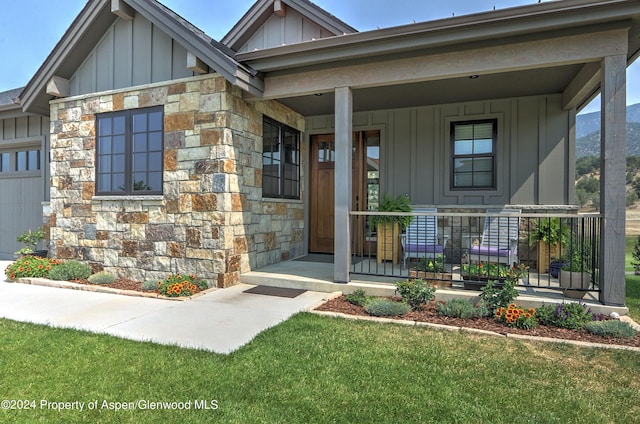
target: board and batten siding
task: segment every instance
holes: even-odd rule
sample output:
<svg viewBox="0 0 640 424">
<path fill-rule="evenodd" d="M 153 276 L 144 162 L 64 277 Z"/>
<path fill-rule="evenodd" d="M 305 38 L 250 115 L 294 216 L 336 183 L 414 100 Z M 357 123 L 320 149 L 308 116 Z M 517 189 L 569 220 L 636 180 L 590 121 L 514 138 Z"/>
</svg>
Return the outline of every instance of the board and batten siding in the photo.
<svg viewBox="0 0 640 424">
<path fill-rule="evenodd" d="M 117 19 L 70 79 L 70 91 L 72 96 L 166 81 L 193 76 L 193 72 L 187 69 L 187 50 L 159 28 L 140 15 L 136 15 L 135 19 L 131 21 Z"/>
<path fill-rule="evenodd" d="M 40 227 L 43 222 L 42 201 L 49 201 L 49 189 L 48 185 L 49 177 L 49 118 L 40 116 L 19 113 L 14 116 L 0 118 L 0 153 L 9 153 L 14 155 L 16 151 L 40 149 L 41 153 L 40 171 L 30 172 L 14 172 L 0 173 L 0 259 L 13 259 L 13 252 L 24 246 L 16 241 L 16 237 L 26 229 L 34 229 Z"/>
<path fill-rule="evenodd" d="M 316 39 L 334 36 L 333 34 L 289 7 L 285 17 L 280 17 L 274 14 L 265 23 L 244 45 L 238 52 L 249 52 L 257 49 L 260 50 L 268 48 L 291 44 L 295 44 Z"/>
<path fill-rule="evenodd" d="M 409 194 L 412 204 L 425 205 L 470 206 L 518 204 L 516 205 L 571 205 L 574 200 L 574 145 L 569 142 L 571 122 L 575 122 L 575 111 L 562 111 L 560 95 L 549 95 L 390 110 L 357 112 L 353 116 L 354 131 L 377 129 L 381 131 L 381 192 L 393 195 Z M 451 151 L 450 128 L 451 122 L 497 118 L 498 132 L 496 161 L 497 173 L 497 188 L 493 190 L 450 190 Z M 312 134 L 333 133 L 334 116 L 327 115 L 306 118 L 307 137 Z"/>
</svg>

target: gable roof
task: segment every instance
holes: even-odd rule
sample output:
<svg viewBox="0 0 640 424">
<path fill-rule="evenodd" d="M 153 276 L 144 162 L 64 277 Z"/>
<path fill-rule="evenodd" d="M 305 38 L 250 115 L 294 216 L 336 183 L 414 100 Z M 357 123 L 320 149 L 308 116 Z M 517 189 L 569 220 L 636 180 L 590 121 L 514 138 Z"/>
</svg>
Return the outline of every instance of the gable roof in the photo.
<svg viewBox="0 0 640 424">
<path fill-rule="evenodd" d="M 111 11 L 111 0 L 89 0 L 24 89 L 21 96 L 24 110 L 42 114 L 49 114 L 49 101 L 54 97 L 46 93 L 46 85 L 53 76 L 70 77 L 117 18 Z M 209 66 L 233 84 L 255 95 L 261 95 L 263 86 L 255 71 L 239 62 L 235 59 L 231 50 L 222 44 L 212 39 L 199 29 L 170 9 L 155 0 L 125 0 L 128 5 L 202 60 Z"/>
<path fill-rule="evenodd" d="M 274 13 L 274 0 L 258 0 L 223 38 L 221 42 L 237 52 Z M 291 8 L 329 32 L 336 36 L 346 34 L 350 34 L 358 32 L 357 30 L 328 12 L 308 0 L 281 0 L 285 5 Z"/>
<path fill-rule="evenodd" d="M 21 107 L 19 96 L 23 88 L 18 88 L 9 90 L 0 92 L 0 111 L 7 110 L 16 109 Z"/>
</svg>

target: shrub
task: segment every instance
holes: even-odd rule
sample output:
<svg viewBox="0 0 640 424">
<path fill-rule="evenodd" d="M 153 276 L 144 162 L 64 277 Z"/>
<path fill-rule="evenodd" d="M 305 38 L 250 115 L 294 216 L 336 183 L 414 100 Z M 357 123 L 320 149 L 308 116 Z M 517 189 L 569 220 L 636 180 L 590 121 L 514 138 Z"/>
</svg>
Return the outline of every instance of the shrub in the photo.
<svg viewBox="0 0 640 424">
<path fill-rule="evenodd" d="M 367 295 L 365 289 L 358 289 L 353 292 L 347 295 L 346 294 L 346 299 L 349 303 L 360 306 L 364 307 L 368 303 L 371 301 L 371 297 Z"/>
<path fill-rule="evenodd" d="M 505 308 L 501 307 L 496 311 L 495 316 L 496 319 L 510 327 L 525 329 L 530 329 L 535 327 L 538 323 L 535 315 L 536 311 L 532 308 L 526 309 L 519 307 L 512 303 Z"/>
<path fill-rule="evenodd" d="M 616 320 L 609 320 L 605 321 L 594 321 L 587 323 L 584 327 L 587 332 L 605 337 L 620 338 L 631 338 L 635 337 L 637 333 L 629 323 Z"/>
<path fill-rule="evenodd" d="M 87 279 L 91 274 L 91 268 L 87 265 L 75 260 L 69 260 L 58 265 L 50 270 L 49 275 L 50 279 L 62 281 L 68 281 L 78 279 Z"/>
<path fill-rule="evenodd" d="M 405 314 L 411 311 L 411 308 L 408 304 L 394 301 L 389 299 L 383 298 L 378 298 L 370 301 L 364 308 L 364 309 L 368 314 L 379 317 L 384 316 L 400 316 Z"/>
<path fill-rule="evenodd" d="M 101 271 L 97 273 L 90 276 L 89 275 L 88 281 L 93 284 L 111 284 L 115 281 L 116 277 L 112 274 L 108 272 L 104 271 Z"/>
<path fill-rule="evenodd" d="M 482 289 L 481 297 L 488 310 L 494 315 L 499 308 L 507 308 L 518 295 L 518 291 L 515 288 L 515 282 L 511 279 L 507 279 L 501 287 L 496 285 L 496 281 L 489 281 Z"/>
<path fill-rule="evenodd" d="M 15 280 L 21 278 L 48 278 L 50 271 L 61 263 L 60 261 L 56 259 L 36 257 L 37 256 L 24 256 L 11 263 L 5 270 L 5 275 L 11 280 Z"/>
<path fill-rule="evenodd" d="M 149 291 L 156 291 L 160 282 L 157 280 L 145 280 L 142 285 L 142 290 Z"/>
<path fill-rule="evenodd" d="M 397 281 L 394 283 L 396 287 L 396 292 L 402 297 L 403 301 L 409 305 L 412 310 L 419 310 L 421 303 L 426 303 L 435 298 L 435 288 L 429 285 L 425 281 L 418 279 L 410 280 Z"/>
<path fill-rule="evenodd" d="M 579 303 L 563 303 L 556 305 L 544 305 L 537 309 L 536 314 L 539 323 L 546 326 L 554 326 L 562 328 L 577 329 L 584 327 L 584 325 L 593 320 L 594 318 L 589 309 L 586 305 Z"/>
<path fill-rule="evenodd" d="M 485 316 L 488 314 L 487 308 L 483 304 L 475 305 L 470 301 L 465 299 L 453 299 L 445 303 L 439 303 L 436 305 L 436 309 L 439 315 L 458 318 L 477 318 Z"/>
<path fill-rule="evenodd" d="M 162 295 L 169 297 L 181 297 L 190 296 L 201 290 L 208 288 L 206 281 L 202 280 L 197 280 L 196 276 L 192 274 L 191 275 L 173 274 L 166 279 L 157 283 L 158 292 Z"/>
</svg>

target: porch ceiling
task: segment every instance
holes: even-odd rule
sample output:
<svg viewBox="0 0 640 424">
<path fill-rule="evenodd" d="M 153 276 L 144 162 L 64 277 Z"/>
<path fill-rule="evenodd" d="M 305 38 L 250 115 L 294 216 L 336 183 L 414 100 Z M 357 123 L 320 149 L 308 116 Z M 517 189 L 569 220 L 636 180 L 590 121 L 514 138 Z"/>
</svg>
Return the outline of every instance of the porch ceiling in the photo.
<svg viewBox="0 0 640 424">
<path fill-rule="evenodd" d="M 354 112 L 414 107 L 490 99 L 562 93 L 580 70 L 582 66 L 578 64 L 566 66 L 482 75 L 475 79 L 469 78 L 471 75 L 465 77 L 398 85 L 358 89 L 354 90 L 353 97 Z M 331 92 L 320 95 L 303 96 L 280 99 L 282 103 L 305 116 L 312 116 L 333 114 L 335 106 L 335 95 Z"/>
</svg>

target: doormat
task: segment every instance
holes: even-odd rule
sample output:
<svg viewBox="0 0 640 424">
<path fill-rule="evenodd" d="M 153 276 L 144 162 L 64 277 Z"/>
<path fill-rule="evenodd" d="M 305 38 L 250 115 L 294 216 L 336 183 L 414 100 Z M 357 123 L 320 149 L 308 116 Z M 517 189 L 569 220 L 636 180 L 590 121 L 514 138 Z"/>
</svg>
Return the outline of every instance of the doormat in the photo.
<svg viewBox="0 0 640 424">
<path fill-rule="evenodd" d="M 334 256 L 331 254 L 316 254 L 312 253 L 302 257 L 295 259 L 295 261 L 313 262 L 322 263 L 333 263 L 334 261 Z"/>
<path fill-rule="evenodd" d="M 266 286 L 255 286 L 255 287 L 245 290 L 244 293 L 256 294 L 289 298 L 294 298 L 306 292 L 307 291 L 303 289 L 285 288 Z"/>
<path fill-rule="evenodd" d="M 312 262 L 319 263 L 334 263 L 334 255 L 330 254 L 320 254 L 312 253 L 305 256 L 298 258 L 294 259 L 294 261 Z M 366 258 L 353 256 L 351 260 L 352 265 L 362 262 Z"/>
</svg>

